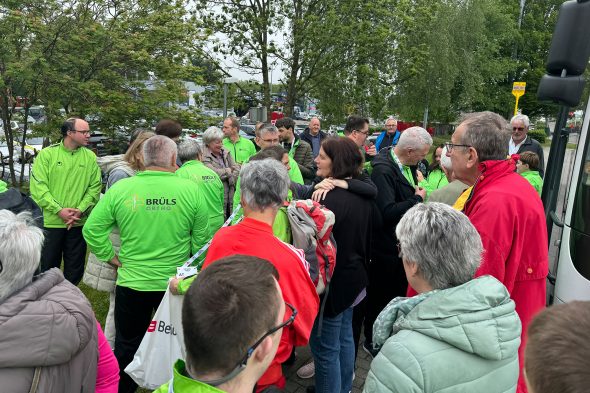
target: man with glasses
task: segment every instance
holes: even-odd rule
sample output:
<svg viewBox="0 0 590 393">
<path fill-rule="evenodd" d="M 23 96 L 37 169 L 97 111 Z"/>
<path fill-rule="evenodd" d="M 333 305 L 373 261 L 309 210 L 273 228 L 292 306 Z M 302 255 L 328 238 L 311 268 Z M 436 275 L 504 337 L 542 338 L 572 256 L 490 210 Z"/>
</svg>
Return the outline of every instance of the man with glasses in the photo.
<svg viewBox="0 0 590 393">
<path fill-rule="evenodd" d="M 385 126 L 385 131 L 380 134 L 375 143 L 375 147 L 378 151 L 384 148 L 397 145 L 399 139 L 401 134 L 397 129 L 397 118 L 391 116 L 386 119 Z"/>
<path fill-rule="evenodd" d="M 361 150 L 362 154 L 368 162 L 370 161 L 376 156 L 377 152 L 375 145 L 372 145 L 365 150 L 365 145 L 369 132 L 369 120 L 363 117 L 355 115 L 350 115 L 347 120 L 344 130 L 345 136 L 352 140 Z"/>
<path fill-rule="evenodd" d="M 454 132 L 447 147 L 455 178 L 473 186 L 465 199 L 463 211 L 474 225 L 481 237 L 484 251 L 482 263 L 475 276 L 490 274 L 495 277 L 505 285 L 515 303 L 516 309 L 522 323 L 522 334 L 519 355 L 521 367 L 525 348 L 527 327 L 533 316 L 546 305 L 546 279 L 548 272 L 548 262 L 547 235 L 543 205 L 535 189 L 521 176 L 516 172 L 516 162 L 511 158 L 507 159 L 510 132 L 507 121 L 499 115 L 491 112 L 481 112 L 467 115 Z M 521 375 L 517 392 L 526 392 L 524 380 Z"/>
<path fill-rule="evenodd" d="M 281 162 L 272 159 L 250 162 L 243 167 L 241 173 L 241 203 L 244 213 L 244 219 L 238 224 L 220 229 L 213 239 L 203 266 L 203 272 L 217 264 L 216 260 L 232 255 L 250 255 L 270 261 L 281 275 L 278 281 L 285 300 L 296 308 L 299 313 L 294 323 L 284 330 L 277 353 L 268 369 L 259 380 L 257 392 L 273 386 L 283 389 L 287 383 L 282 373 L 282 365 L 290 356 L 294 347 L 307 345 L 318 310 L 319 299 L 308 271 L 309 266 L 302 252 L 283 242 L 274 236 L 272 227 L 279 209 L 287 197 L 290 181 L 286 168 Z M 248 286 L 237 276 L 234 280 L 237 285 Z M 236 334 L 243 334 L 237 326 L 232 328 Z M 220 299 L 221 304 L 226 304 L 228 297 Z M 265 304 L 257 302 L 259 309 Z M 229 334 L 228 330 L 222 331 Z"/>
<path fill-rule="evenodd" d="M 261 126 L 256 132 L 255 142 L 261 150 L 263 150 L 268 147 L 279 145 L 280 141 L 280 135 L 279 131 L 277 127 L 269 123 L 268 123 Z M 289 175 L 290 179 L 296 183 L 300 184 L 304 184 L 303 176 L 296 161 L 289 155 L 289 165 L 291 169 L 289 171 Z"/>
<path fill-rule="evenodd" d="M 36 158 L 31 172 L 30 187 L 32 199 L 43 209 L 43 222 L 45 238 L 41 259 L 41 270 L 45 271 L 53 267 L 60 267 L 63 259 L 65 278 L 77 286 L 83 275 L 87 246 L 82 234 L 82 228 L 91 209 L 97 203 L 102 186 L 100 170 L 93 152 L 85 147 L 89 144 L 90 134 L 89 123 L 79 118 L 69 118 L 62 124 L 61 131 L 63 137 L 62 141 L 41 150 Z"/>
<path fill-rule="evenodd" d="M 297 320 L 297 310 L 283 300 L 277 269 L 267 260 L 251 256 L 237 255 L 220 259 L 199 274 L 184 298 L 182 317 L 183 332 L 186 349 L 186 362 L 179 360 L 174 364 L 174 373 L 171 382 L 159 388 L 155 393 L 181 393 L 196 392 L 227 393 L 251 392 L 274 359 L 280 344 L 282 332 Z"/>
<path fill-rule="evenodd" d="M 528 116 L 520 114 L 516 114 L 511 120 L 510 123 L 512 130 L 512 136 L 509 141 L 509 155 L 515 154 L 519 154 L 526 151 L 530 151 L 536 153 L 539 157 L 540 161 L 539 170 L 539 175 L 543 178 L 545 165 L 544 164 L 544 155 L 543 148 L 539 142 L 527 135 L 530 123 Z"/>
<path fill-rule="evenodd" d="M 377 187 L 378 191 L 376 202 L 380 215 L 381 220 L 374 223 L 372 239 L 371 262 L 368 269 L 369 277 L 369 283 L 367 297 L 367 312 L 364 325 L 365 339 L 363 347 L 371 356 L 375 354 L 372 344 L 372 325 L 383 308 L 394 298 L 398 296 L 405 296 L 408 285 L 403 265 L 396 248 L 397 239 L 395 235 L 395 229 L 402 216 L 413 206 L 424 201 L 426 194 L 425 189 L 419 187 L 416 172 L 416 164 L 425 158 L 433 142 L 431 137 L 425 129 L 420 127 L 412 127 L 407 129 L 402 133 L 396 146 L 382 149 L 372 163 L 373 167 L 371 178 Z"/>
</svg>

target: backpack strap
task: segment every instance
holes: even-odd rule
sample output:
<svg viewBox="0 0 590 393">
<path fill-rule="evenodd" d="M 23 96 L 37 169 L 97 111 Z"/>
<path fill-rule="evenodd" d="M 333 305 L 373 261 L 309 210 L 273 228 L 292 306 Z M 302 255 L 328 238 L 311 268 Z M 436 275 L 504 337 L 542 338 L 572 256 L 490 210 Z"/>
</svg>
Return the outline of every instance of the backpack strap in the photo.
<svg viewBox="0 0 590 393">
<path fill-rule="evenodd" d="M 41 368 L 40 367 L 36 367 L 34 373 L 31 387 L 29 391 L 29 393 L 35 393 L 37 392 L 40 379 Z"/>
</svg>

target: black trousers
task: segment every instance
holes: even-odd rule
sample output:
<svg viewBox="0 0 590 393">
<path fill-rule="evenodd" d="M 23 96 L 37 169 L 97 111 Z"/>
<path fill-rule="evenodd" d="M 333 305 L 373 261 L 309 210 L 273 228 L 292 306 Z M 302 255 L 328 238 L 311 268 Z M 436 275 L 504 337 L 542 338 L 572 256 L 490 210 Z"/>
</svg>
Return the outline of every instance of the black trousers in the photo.
<svg viewBox="0 0 590 393">
<path fill-rule="evenodd" d="M 137 291 L 126 287 L 116 286 L 115 295 L 115 345 L 114 354 L 119 364 L 120 370 L 119 393 L 130 393 L 135 392 L 138 386 L 129 375 L 123 371 L 132 360 L 149 326 L 153 314 L 160 304 L 165 292 L 155 291 Z"/>
<path fill-rule="evenodd" d="M 405 296 L 408 284 L 402 261 L 395 257 L 389 258 L 376 258 L 374 257 L 369 265 L 368 271 L 369 279 L 369 285 L 367 289 L 367 299 L 366 312 L 364 324 L 364 333 L 366 342 L 372 345 L 373 324 L 380 313 L 393 298 L 400 296 Z"/>
<path fill-rule="evenodd" d="M 353 309 L 353 317 L 352 322 L 353 334 L 353 338 L 355 346 L 355 363 L 357 358 L 361 332 L 365 318 L 366 313 L 366 309 L 367 297 L 365 297 L 362 301 L 357 304 Z"/>
<path fill-rule="evenodd" d="M 72 227 L 69 231 L 65 228 L 44 228 L 45 238 L 41 258 L 41 271 L 43 272 L 54 267 L 59 268 L 63 258 L 64 268 L 64 277 L 73 284 L 76 285 L 81 281 L 84 271 L 87 246 L 82 234 L 82 226 L 77 227 Z"/>
</svg>

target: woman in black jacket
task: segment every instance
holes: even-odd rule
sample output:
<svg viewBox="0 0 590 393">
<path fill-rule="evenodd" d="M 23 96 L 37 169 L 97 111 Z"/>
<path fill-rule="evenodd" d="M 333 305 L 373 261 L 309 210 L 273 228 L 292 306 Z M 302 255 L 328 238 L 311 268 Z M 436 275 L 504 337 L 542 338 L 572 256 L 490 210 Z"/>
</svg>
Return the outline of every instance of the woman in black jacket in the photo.
<svg viewBox="0 0 590 393">
<path fill-rule="evenodd" d="M 344 188 L 336 187 L 324 196 L 323 204 L 334 213 L 336 219 L 333 229 L 333 233 L 337 247 L 336 265 L 329 289 L 323 296 L 327 296 L 323 315 L 318 315 L 309 340 L 315 363 L 316 393 L 328 392 L 341 393 L 351 392 L 355 355 L 352 327 L 353 307 L 364 298 L 366 285 L 368 281 L 366 267 L 369 256 L 369 244 L 373 206 L 372 198 L 358 194 Z M 363 158 L 356 144 L 347 138 L 328 138 L 322 144 L 319 154 L 315 161 L 318 168 L 317 175 L 326 178 L 331 178 L 337 181 L 358 178 L 361 174 Z"/>
</svg>

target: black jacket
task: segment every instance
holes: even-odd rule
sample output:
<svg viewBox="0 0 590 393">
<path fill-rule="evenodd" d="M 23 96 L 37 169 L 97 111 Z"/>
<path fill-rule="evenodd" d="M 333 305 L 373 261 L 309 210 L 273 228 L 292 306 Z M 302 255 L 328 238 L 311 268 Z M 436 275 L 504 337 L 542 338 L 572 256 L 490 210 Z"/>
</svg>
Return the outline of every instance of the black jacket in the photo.
<svg viewBox="0 0 590 393">
<path fill-rule="evenodd" d="M 299 136 L 301 140 L 307 142 L 313 149 L 312 137 L 309 128 L 306 128 Z M 320 145 L 328 136 L 328 134 L 320 130 L 319 132 L 320 138 Z"/>
<path fill-rule="evenodd" d="M 16 214 L 25 211 L 30 211 L 37 227 L 43 228 L 43 215 L 39 206 L 28 196 L 22 193 L 17 188 L 11 188 L 0 194 L 0 210 L 5 209 L 9 210 Z"/>
<path fill-rule="evenodd" d="M 371 178 L 377 187 L 378 191 L 376 202 L 380 217 L 380 228 L 374 227 L 372 239 L 372 258 L 386 259 L 394 263 L 401 263 L 397 249 L 397 239 L 395 235 L 395 229 L 401 218 L 411 207 L 423 201 L 419 195 L 415 195 L 415 188 L 408 182 L 391 156 L 391 148 L 381 149 L 372 163 L 373 169 Z M 411 170 L 415 184 L 418 184 L 415 165 Z"/>
<path fill-rule="evenodd" d="M 539 173 L 542 178 L 544 175 L 544 167 L 545 169 L 544 160 L 544 154 L 542 145 L 537 141 L 533 139 L 528 135 L 525 140 L 519 148 L 517 153 L 520 154 L 523 152 L 528 151 L 536 153 L 539 157 Z"/>
<path fill-rule="evenodd" d="M 370 240 L 372 224 L 372 215 L 374 200 L 365 196 L 361 196 L 350 191 L 339 188 L 335 188 L 326 195 L 323 204 L 335 214 L 336 220 L 333 229 L 333 234 L 336 241 L 337 251 L 335 271 L 331 281 L 323 315 L 327 317 L 334 317 L 350 307 L 361 292 L 368 284 L 367 266 L 370 256 Z"/>
</svg>

